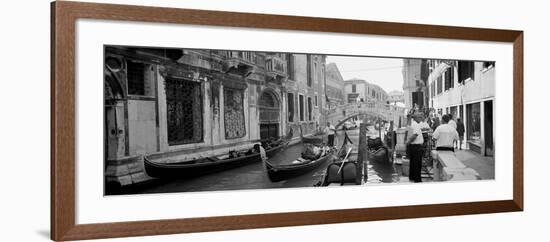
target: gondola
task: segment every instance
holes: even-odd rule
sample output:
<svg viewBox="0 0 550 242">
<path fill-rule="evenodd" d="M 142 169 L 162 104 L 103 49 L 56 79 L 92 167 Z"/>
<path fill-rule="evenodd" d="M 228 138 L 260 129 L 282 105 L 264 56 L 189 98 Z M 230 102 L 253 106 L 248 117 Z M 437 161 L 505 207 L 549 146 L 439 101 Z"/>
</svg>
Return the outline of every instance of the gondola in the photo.
<svg viewBox="0 0 550 242">
<path fill-rule="evenodd" d="M 346 185 L 357 184 L 357 160 L 349 160 L 350 155 L 353 148 L 351 145 L 352 143 L 346 132 L 343 144 L 337 153 L 336 159 L 334 159 L 332 163 L 327 166 L 326 171 L 322 179 L 314 186 L 330 186 L 331 184 Z"/>
<path fill-rule="evenodd" d="M 167 158 L 157 155 L 148 155 L 144 156 L 144 166 L 147 174 L 152 177 L 159 178 L 189 178 L 230 169 L 261 161 L 261 157 L 259 153 L 254 153 L 248 154 L 244 151 L 240 152 L 235 152 L 235 157 L 230 157 L 228 154 L 191 160 L 185 160 L 179 161 L 172 158 Z M 287 144 L 283 142 L 278 145 L 265 151 L 268 157 L 272 156 L 283 148 Z"/>
<path fill-rule="evenodd" d="M 318 158 L 314 160 L 310 160 L 302 158 L 297 159 L 293 163 L 276 165 L 272 164 L 268 161 L 265 161 L 269 179 L 273 182 L 276 182 L 288 179 L 309 172 L 325 163 L 331 156 L 332 152 L 328 151 L 328 152 Z"/>
<path fill-rule="evenodd" d="M 384 144 L 380 138 L 368 138 L 367 141 L 367 158 L 371 163 L 382 164 L 380 165 L 387 164 L 392 164 L 391 158 L 391 154 L 388 148 Z"/>
<path fill-rule="evenodd" d="M 330 149 L 316 159 L 306 159 L 301 157 L 295 160 L 291 163 L 281 164 L 273 164 L 268 161 L 264 161 L 267 169 L 269 179 L 273 182 L 276 182 L 288 179 L 309 172 L 322 165 L 333 156 L 334 151 L 335 152 L 334 148 L 330 148 Z M 323 139 L 308 139 L 301 135 L 302 144 L 323 145 Z M 343 146 L 347 144 L 347 142 L 343 142 Z M 350 138 L 346 135 L 347 141 Z"/>
<path fill-rule="evenodd" d="M 319 144 L 324 142 L 325 139 L 326 141 L 327 134 L 316 134 L 318 135 L 305 136 L 301 137 L 303 143 L 314 144 Z"/>
</svg>

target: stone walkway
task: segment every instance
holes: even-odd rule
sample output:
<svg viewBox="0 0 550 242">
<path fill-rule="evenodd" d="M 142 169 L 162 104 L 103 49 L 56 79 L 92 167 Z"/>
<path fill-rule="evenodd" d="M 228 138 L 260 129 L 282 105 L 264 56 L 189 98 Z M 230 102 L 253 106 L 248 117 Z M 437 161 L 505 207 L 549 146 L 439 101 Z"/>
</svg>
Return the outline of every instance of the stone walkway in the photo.
<svg viewBox="0 0 550 242">
<path fill-rule="evenodd" d="M 483 156 L 479 154 L 469 150 L 456 150 L 455 153 L 456 157 L 467 167 L 471 168 L 478 172 L 482 180 L 489 180 L 495 178 L 495 166 L 494 157 Z"/>
</svg>

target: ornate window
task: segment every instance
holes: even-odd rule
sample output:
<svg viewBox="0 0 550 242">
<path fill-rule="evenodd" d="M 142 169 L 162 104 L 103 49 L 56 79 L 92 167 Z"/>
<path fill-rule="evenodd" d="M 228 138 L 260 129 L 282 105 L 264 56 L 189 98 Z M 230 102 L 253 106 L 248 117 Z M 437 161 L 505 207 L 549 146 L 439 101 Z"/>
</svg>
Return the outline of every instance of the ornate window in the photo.
<svg viewBox="0 0 550 242">
<path fill-rule="evenodd" d="M 277 101 L 273 95 L 268 92 L 264 92 L 261 96 L 259 106 L 260 104 L 260 122 L 263 123 L 279 123 L 279 116 L 280 110 L 278 101 Z"/>
<path fill-rule="evenodd" d="M 236 89 L 224 87 L 224 114 L 225 136 L 226 139 L 231 139 L 243 137 L 246 135 L 245 121 L 244 110 L 244 91 L 240 89 Z"/>
<path fill-rule="evenodd" d="M 168 141 L 169 145 L 174 145 L 194 143 L 198 143 L 203 141 L 202 108 L 202 96 L 200 83 L 181 79 L 166 78 L 166 92 L 167 114 L 168 136 Z"/>
</svg>

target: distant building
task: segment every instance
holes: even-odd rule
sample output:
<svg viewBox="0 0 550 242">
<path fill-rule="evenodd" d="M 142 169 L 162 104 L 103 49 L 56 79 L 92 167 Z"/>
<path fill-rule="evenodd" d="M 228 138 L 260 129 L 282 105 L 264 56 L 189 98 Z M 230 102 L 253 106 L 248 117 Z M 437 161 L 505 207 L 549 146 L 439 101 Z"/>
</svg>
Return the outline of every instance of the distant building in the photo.
<svg viewBox="0 0 550 242">
<path fill-rule="evenodd" d="M 344 81 L 344 90 L 346 97 L 348 103 L 353 103 L 373 101 L 378 102 L 386 102 L 389 97 L 387 93 L 382 88 L 375 84 L 373 84 L 361 79 L 352 79 Z"/>
<path fill-rule="evenodd" d="M 420 109 L 424 109 L 428 107 L 429 98 L 428 91 L 428 86 L 427 84 L 429 73 L 427 62 L 427 60 L 417 59 L 404 59 L 402 72 L 403 76 L 403 81 L 404 99 L 405 107 L 409 110 L 415 108 Z"/>
<path fill-rule="evenodd" d="M 333 107 L 344 104 L 346 101 L 344 95 L 344 81 L 342 76 L 336 64 L 334 63 L 329 63 L 326 67 L 326 94 L 329 101 L 328 106 Z"/>
<path fill-rule="evenodd" d="M 466 130 L 465 136 L 469 149 L 477 152 L 483 155 L 492 156 L 494 147 L 494 118 L 493 118 L 495 94 L 495 62 L 456 61 L 430 60 L 429 65 L 431 71 L 429 77 L 429 92 L 431 99 L 430 106 L 437 117 L 446 114 L 452 114 L 454 119 L 460 118 L 463 122 Z"/>
</svg>

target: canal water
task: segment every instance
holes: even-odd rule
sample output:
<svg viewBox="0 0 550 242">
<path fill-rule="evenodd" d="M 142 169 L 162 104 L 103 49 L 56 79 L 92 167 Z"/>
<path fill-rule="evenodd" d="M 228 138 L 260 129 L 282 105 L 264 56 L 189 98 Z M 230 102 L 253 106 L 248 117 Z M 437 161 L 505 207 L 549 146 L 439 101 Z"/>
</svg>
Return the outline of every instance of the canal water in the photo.
<svg viewBox="0 0 550 242">
<path fill-rule="evenodd" d="M 328 162 L 309 172 L 302 175 L 278 182 L 272 182 L 269 180 L 265 166 L 262 162 L 257 162 L 252 164 L 216 173 L 189 179 L 173 180 L 145 188 L 137 193 L 156 193 L 179 192 L 214 191 L 253 189 L 276 188 L 311 187 L 320 182 L 329 164 Z M 368 178 L 367 183 L 385 183 L 398 181 L 399 179 L 392 165 L 388 166 L 367 163 L 368 171 Z M 279 152 L 273 157 L 269 158 L 270 162 L 275 164 L 292 161 L 300 157 L 303 147 L 301 143 L 287 147 Z M 358 144 L 358 129 L 346 131 L 355 146 Z M 337 136 L 337 146 L 342 144 L 344 137 L 344 131 L 338 131 Z"/>
</svg>

